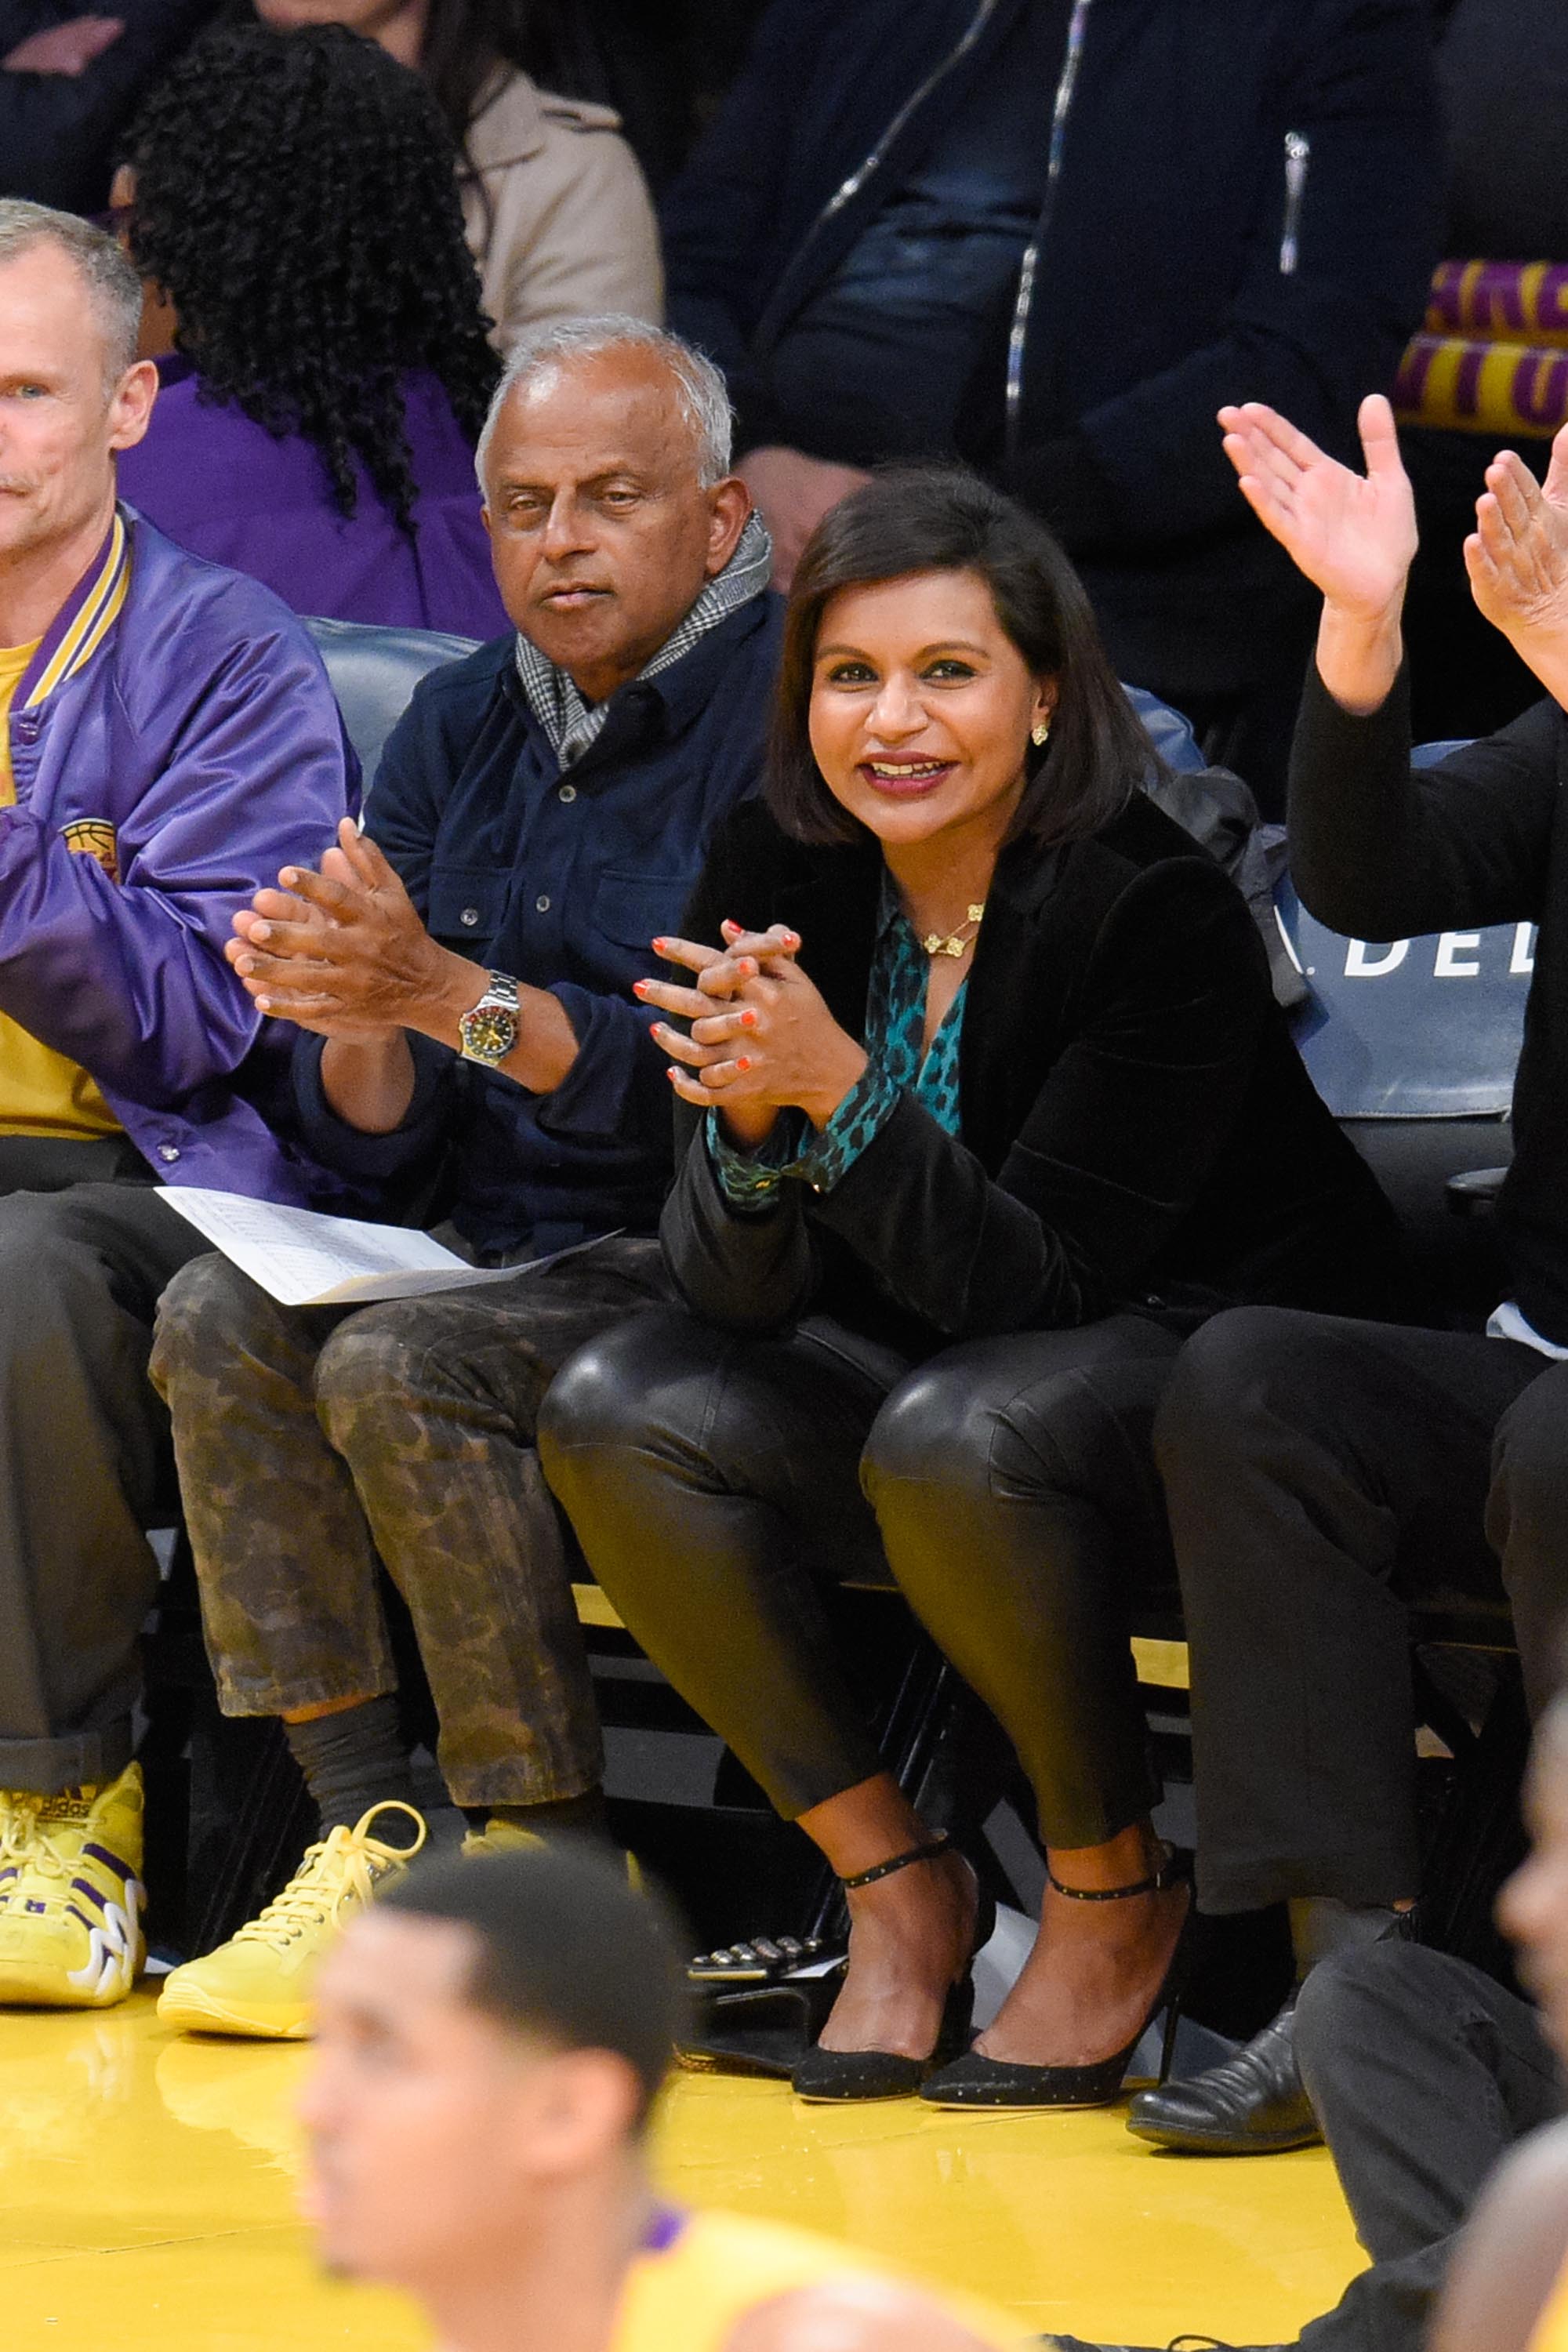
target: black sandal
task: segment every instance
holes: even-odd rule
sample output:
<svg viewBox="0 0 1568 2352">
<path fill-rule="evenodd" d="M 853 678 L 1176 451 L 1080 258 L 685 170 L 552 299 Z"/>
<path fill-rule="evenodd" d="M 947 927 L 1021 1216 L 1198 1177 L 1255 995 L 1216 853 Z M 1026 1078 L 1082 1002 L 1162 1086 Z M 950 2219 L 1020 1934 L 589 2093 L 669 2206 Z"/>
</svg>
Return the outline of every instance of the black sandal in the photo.
<svg viewBox="0 0 1568 2352">
<path fill-rule="evenodd" d="M 816 2047 L 805 2053 L 792 2073 L 792 2087 L 802 2099 L 821 2103 L 863 2102 L 909 2096 L 937 2069 L 948 2066 L 966 2047 L 972 2032 L 973 1997 L 973 1959 L 990 1939 L 995 1922 L 995 1904 L 976 1879 L 976 1917 L 970 1964 L 948 1993 L 934 2050 L 923 2060 L 875 2050 L 840 2052 Z M 945 1832 L 929 1842 L 840 1882 L 847 1893 L 869 1885 L 911 1864 L 936 1861 L 952 1849 Z M 828 1981 L 841 1984 L 848 1964 L 846 1958 Z"/>
<path fill-rule="evenodd" d="M 946 2108 L 1041 2108 L 1106 2105 L 1116 2099 L 1139 2043 L 1162 2010 L 1166 2013 L 1159 2081 L 1168 2079 L 1194 1950 L 1197 1915 L 1189 1895 L 1188 1910 L 1173 1957 L 1154 2000 L 1131 2042 L 1104 2060 L 1076 2066 L 1037 2065 L 1000 2060 L 971 2049 L 924 2084 L 919 2095 L 928 2103 Z M 1068 1888 L 1047 1871 L 1048 1883 L 1058 1894 L 1077 1901 L 1103 1902 L 1163 1892 L 1192 1880 L 1191 1856 L 1169 1851 L 1156 1873 L 1136 1883 L 1113 1889 Z"/>
</svg>

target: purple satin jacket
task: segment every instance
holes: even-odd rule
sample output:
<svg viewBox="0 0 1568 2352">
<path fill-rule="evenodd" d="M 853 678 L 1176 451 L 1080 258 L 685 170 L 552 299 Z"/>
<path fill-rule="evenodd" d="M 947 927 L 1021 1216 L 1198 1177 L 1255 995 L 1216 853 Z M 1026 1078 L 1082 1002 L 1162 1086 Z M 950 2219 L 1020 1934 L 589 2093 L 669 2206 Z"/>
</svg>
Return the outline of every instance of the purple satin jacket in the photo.
<svg viewBox="0 0 1568 2352">
<path fill-rule="evenodd" d="M 358 772 L 321 661 L 299 620 L 258 583 L 183 552 L 130 509 L 121 506 L 101 551 L 48 631 L 11 700 L 9 728 L 17 805 L 0 810 L 0 1010 L 90 1072 L 131 1139 L 163 1180 L 303 1204 L 331 1188 L 285 1134 L 292 1032 L 263 1020 L 223 958 L 233 915 L 290 861 L 315 865 L 358 794 Z"/>
<path fill-rule="evenodd" d="M 275 436 L 233 403 L 204 398 L 202 380 L 187 358 L 174 354 L 158 362 L 161 387 L 146 436 L 119 461 L 121 496 L 182 547 L 259 579 L 300 614 L 445 631 L 485 640 L 511 631 L 493 576 L 471 451 L 439 381 L 429 371 L 411 371 L 403 380 L 405 426 L 416 490 L 413 539 L 400 529 L 356 457 L 357 506 L 352 518 L 336 510 L 320 449 L 300 435 Z"/>
</svg>

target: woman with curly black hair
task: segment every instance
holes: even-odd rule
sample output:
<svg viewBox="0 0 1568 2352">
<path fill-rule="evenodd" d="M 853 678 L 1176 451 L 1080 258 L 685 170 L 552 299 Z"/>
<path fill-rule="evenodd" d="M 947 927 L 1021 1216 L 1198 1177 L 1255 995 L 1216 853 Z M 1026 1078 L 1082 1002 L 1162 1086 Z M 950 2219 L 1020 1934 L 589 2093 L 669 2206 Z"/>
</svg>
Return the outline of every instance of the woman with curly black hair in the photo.
<svg viewBox="0 0 1568 2352">
<path fill-rule="evenodd" d="M 147 286 L 142 351 L 159 361 L 162 387 L 148 436 L 121 469 L 122 495 L 185 547 L 262 579 L 300 613 L 495 635 L 508 626 L 491 573 L 471 451 L 497 373 L 456 192 L 452 144 L 425 84 L 372 43 L 331 25 L 288 37 L 255 25 L 207 34 L 179 61 L 134 121 L 116 190 L 127 247 Z"/>
</svg>

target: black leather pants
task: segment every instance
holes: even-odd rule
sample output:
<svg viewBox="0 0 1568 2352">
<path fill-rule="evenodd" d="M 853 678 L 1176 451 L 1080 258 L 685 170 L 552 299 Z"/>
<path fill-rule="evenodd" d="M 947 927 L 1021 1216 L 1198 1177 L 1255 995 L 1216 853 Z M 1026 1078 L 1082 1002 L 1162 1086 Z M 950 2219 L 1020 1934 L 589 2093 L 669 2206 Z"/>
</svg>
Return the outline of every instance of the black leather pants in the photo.
<svg viewBox="0 0 1568 2352">
<path fill-rule="evenodd" d="M 1141 1580 L 1173 1578 L 1150 1445 L 1153 1414 L 1178 1341 L 1156 1325 L 1128 1316 L 1076 1331 L 1025 1333 L 954 1347 L 912 1370 L 823 1321 L 783 1339 L 735 1337 L 665 1309 L 592 1341 L 559 1374 L 540 1417 L 540 1455 L 594 1570 L 634 1635 L 791 1819 L 879 1771 L 881 1761 L 838 1654 L 821 1597 L 824 1580 L 890 1573 L 940 1647 L 1005 1727 L 1033 1785 L 1046 1843 L 1064 1849 L 1102 1843 L 1144 1813 L 1154 1798 L 1128 1639 L 1131 1598 Z"/>
</svg>

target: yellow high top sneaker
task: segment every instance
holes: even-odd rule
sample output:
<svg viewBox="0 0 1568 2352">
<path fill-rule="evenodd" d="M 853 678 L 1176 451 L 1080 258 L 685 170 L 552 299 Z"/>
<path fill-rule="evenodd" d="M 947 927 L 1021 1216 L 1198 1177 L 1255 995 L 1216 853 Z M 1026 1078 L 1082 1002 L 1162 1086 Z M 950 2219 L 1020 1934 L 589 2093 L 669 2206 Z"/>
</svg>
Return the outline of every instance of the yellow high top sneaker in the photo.
<svg viewBox="0 0 1568 2352">
<path fill-rule="evenodd" d="M 112 1782 L 47 1797 L 12 1790 L 0 1795 L 0 2004 L 102 2009 L 121 2001 L 128 1995 L 144 1961 L 142 1863 L 143 1789 L 140 1767 L 133 1762 Z"/>
<path fill-rule="evenodd" d="M 379 1891 L 400 1879 L 426 1841 L 426 1824 L 417 1811 L 400 1801 L 389 1801 L 367 1810 L 353 1830 L 336 1825 L 324 1840 L 308 1849 L 299 1870 L 281 1894 L 229 1941 L 168 1975 L 157 2011 L 162 2021 L 184 2030 L 250 2038 L 307 2039 L 312 2032 L 312 1982 L 321 1958 L 344 1924 Z M 371 1824 L 388 1813 L 405 1815 L 415 1825 L 412 1841 L 399 1848 L 371 1834 Z"/>
</svg>

